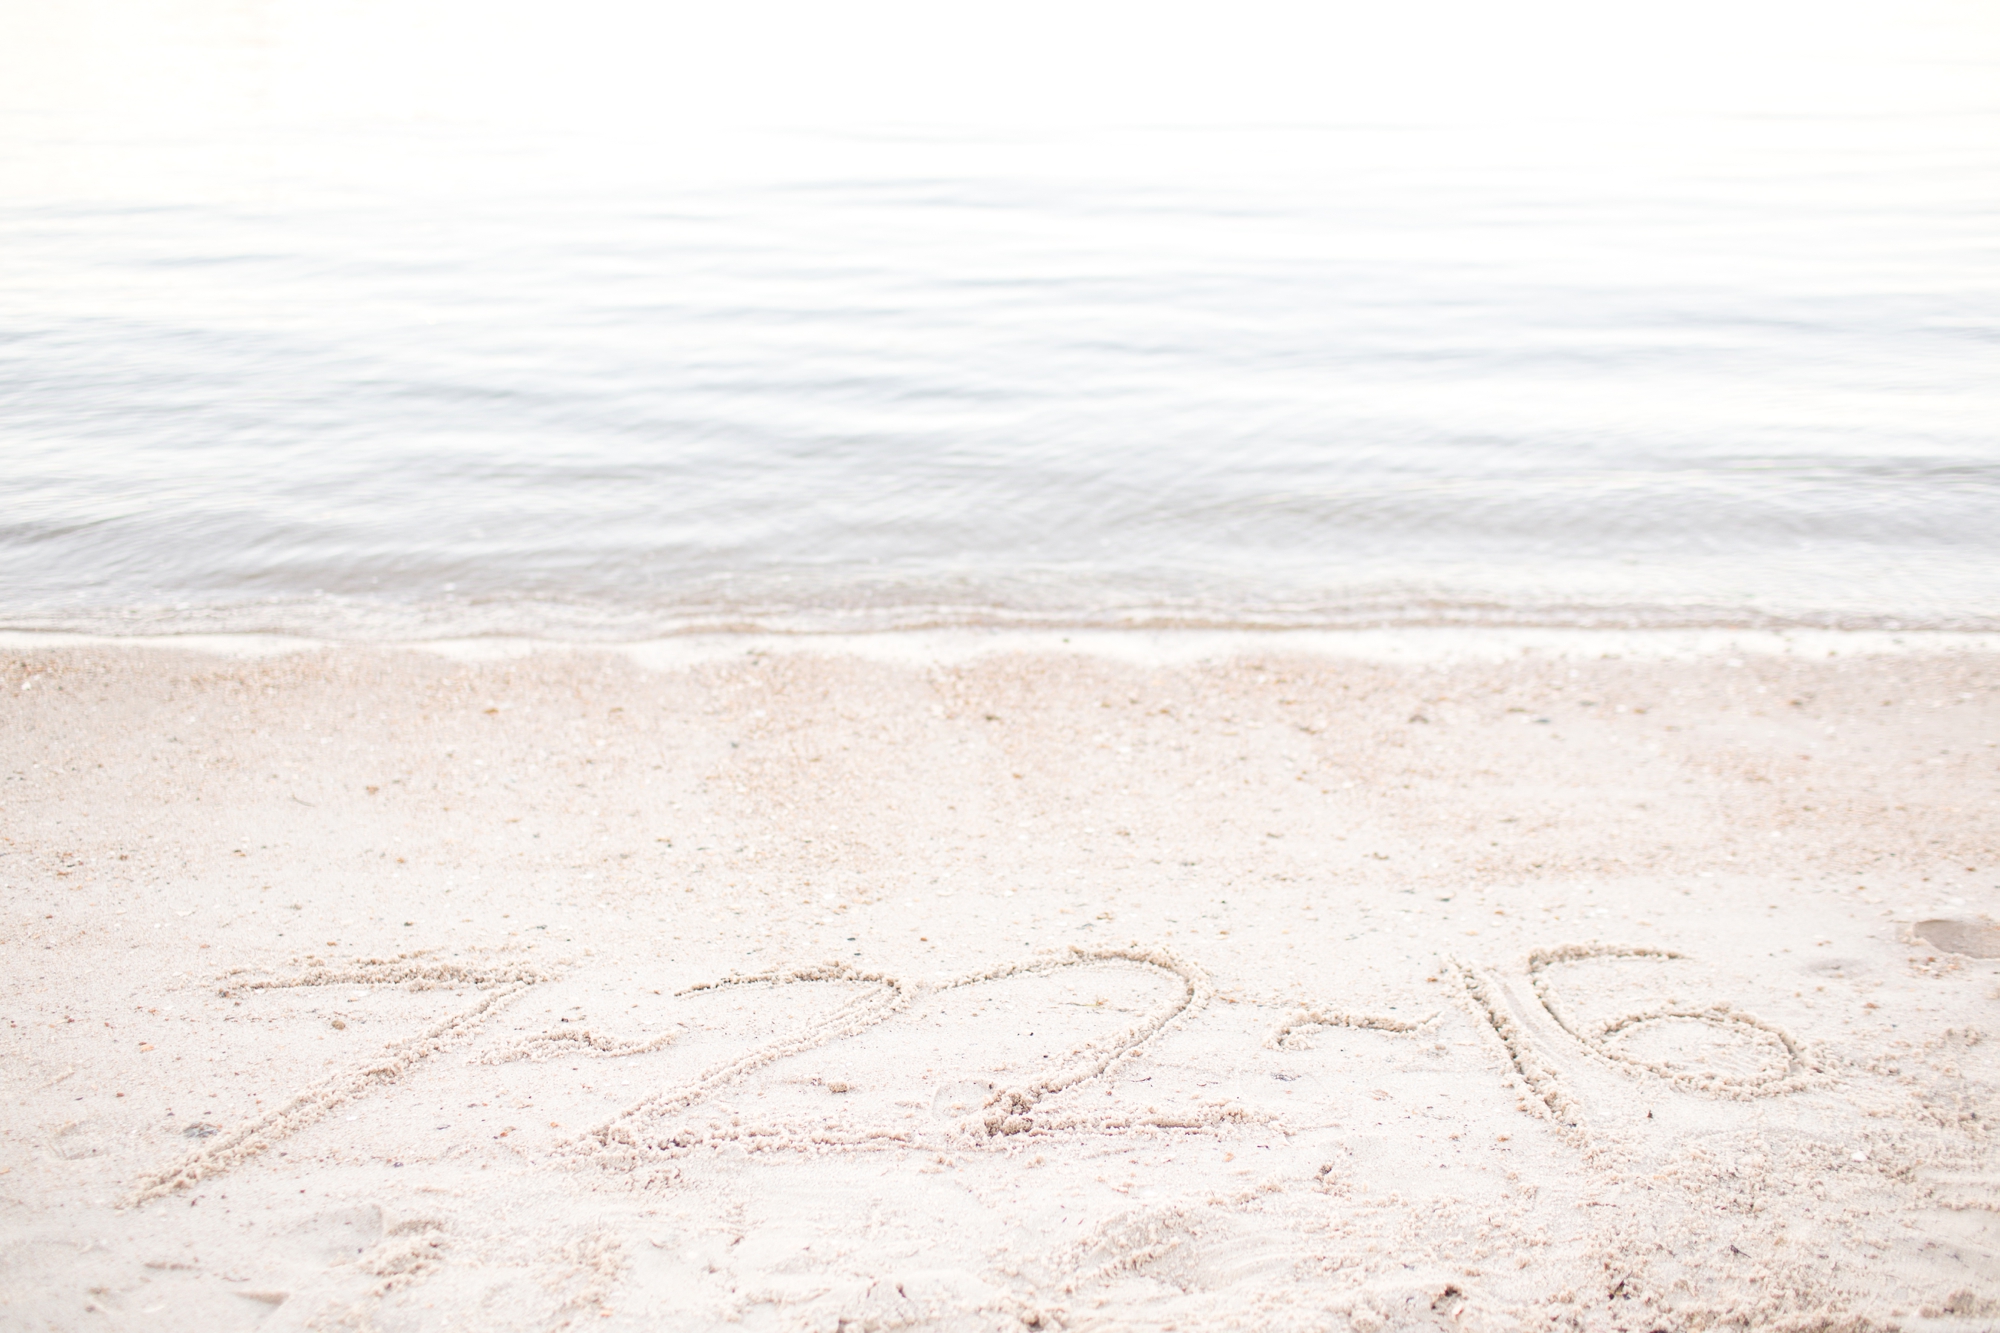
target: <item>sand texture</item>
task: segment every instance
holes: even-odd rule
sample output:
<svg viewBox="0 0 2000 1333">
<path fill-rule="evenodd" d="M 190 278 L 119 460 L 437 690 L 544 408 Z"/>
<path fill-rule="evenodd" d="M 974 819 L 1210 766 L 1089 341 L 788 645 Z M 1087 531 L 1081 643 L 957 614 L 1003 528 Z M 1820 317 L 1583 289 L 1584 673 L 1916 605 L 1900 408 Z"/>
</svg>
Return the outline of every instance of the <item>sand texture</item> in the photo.
<svg viewBox="0 0 2000 1333">
<path fill-rule="evenodd" d="M 990 637 L 966 645 L 741 642 L 680 654 L 319 649 L 247 657 L 112 644 L 21 643 L 0 652 L 0 1328 L 177 1330 L 920 1329 L 2000 1329 L 2000 654 L 1985 650 L 1646 653 L 1637 638 L 1500 654 L 1473 635 L 1393 662 L 1249 635 L 1205 651 Z"/>
</svg>

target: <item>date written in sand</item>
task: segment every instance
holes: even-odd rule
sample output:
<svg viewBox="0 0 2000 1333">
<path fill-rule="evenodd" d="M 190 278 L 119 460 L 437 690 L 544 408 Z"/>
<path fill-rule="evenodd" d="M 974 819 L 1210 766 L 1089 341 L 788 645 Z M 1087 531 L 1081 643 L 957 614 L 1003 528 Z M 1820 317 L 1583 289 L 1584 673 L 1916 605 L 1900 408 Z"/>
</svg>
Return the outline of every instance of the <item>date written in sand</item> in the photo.
<svg viewBox="0 0 2000 1333">
<path fill-rule="evenodd" d="M 1093 1110 L 1082 1095 L 1119 1066 L 1142 1056 L 1168 1032 L 1195 1024 L 1217 991 L 1206 969 L 1169 949 L 1134 945 L 1039 956 L 928 985 L 839 963 L 779 970 L 698 984 L 675 993 L 682 1000 L 751 988 L 833 987 L 839 994 L 780 1035 L 723 1053 L 698 1071 L 635 1098 L 614 1116 L 550 1147 L 551 1156 L 670 1182 L 674 1160 L 701 1144 L 724 1140 L 760 1151 L 933 1151 L 1037 1136 L 1118 1133 L 1141 1127 L 1198 1131 L 1247 1122 L 1252 1113 L 1226 1100 L 1150 1103 L 1143 1109 Z M 1823 1073 L 1813 1053 L 1787 1031 L 1716 998 L 1697 1004 L 1674 999 L 1691 959 L 1670 949 L 1592 944 L 1537 949 L 1518 978 L 1456 959 L 1426 982 L 1454 981 L 1468 1010 L 1498 1041 L 1527 1095 L 1516 1105 L 1572 1134 L 1584 1132 L 1581 1100 L 1548 1061 L 1514 1007 L 1509 981 L 1524 982 L 1538 1023 L 1610 1066 L 1699 1095 L 1737 1099 L 1780 1095 L 1811 1086 Z M 1132 1005 L 1062 1005 L 1069 1018 L 1048 1015 L 1035 1050 L 989 1077 L 962 1079 L 932 1098 L 932 1122 L 850 1094 L 846 1078 L 809 1080 L 855 1109 L 829 1118 L 821 1104 L 749 1125 L 702 1119 L 696 1108 L 766 1068 L 863 1035 L 947 997 L 1043 983 L 1087 969 L 1123 975 Z M 226 1172 L 341 1108 L 404 1080 L 433 1055 L 474 1042 L 489 1019 L 509 1002 L 557 978 L 525 964 L 460 964 L 407 956 L 260 979 L 229 978 L 223 991 L 243 995 L 316 987 L 469 988 L 477 1000 L 358 1066 L 322 1078 L 249 1121 L 211 1133 L 181 1158 L 137 1181 L 127 1202 L 140 1204 Z M 474 1061 L 485 1066 L 553 1057 L 628 1060 L 668 1048 L 674 1034 L 621 1038 L 571 1026 L 527 1036 Z M 1315 1030 L 1349 1028 L 1409 1039 L 1437 1022 L 1309 1007 L 1289 1016 L 1263 1044 L 1292 1050 Z M 1662 997 L 1634 1009 L 1592 1005 L 1598 994 L 1646 995 Z M 975 1008 L 958 1015 L 974 1027 L 1001 1017 Z M 1579 982 L 1579 1000 L 1565 995 L 1566 979 Z"/>
</svg>

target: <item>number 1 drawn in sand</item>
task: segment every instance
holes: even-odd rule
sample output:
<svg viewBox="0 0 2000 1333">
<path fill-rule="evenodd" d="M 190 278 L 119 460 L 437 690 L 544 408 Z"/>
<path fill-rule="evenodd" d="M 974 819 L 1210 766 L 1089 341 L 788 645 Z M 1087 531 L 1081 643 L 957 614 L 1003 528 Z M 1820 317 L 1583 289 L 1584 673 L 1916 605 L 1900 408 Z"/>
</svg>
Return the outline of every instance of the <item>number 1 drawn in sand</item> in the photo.
<svg viewBox="0 0 2000 1333">
<path fill-rule="evenodd" d="M 489 966 L 423 962 L 406 957 L 392 960 L 366 960 L 348 968 L 317 968 L 296 976 L 223 986 L 222 993 L 339 985 L 402 985 L 421 990 L 456 984 L 478 985 L 486 993 L 473 1005 L 412 1038 L 389 1044 L 380 1058 L 361 1067 L 330 1075 L 287 1100 L 282 1106 L 212 1138 L 173 1165 L 142 1178 L 124 1203 L 138 1205 L 228 1170 L 318 1120 L 341 1104 L 401 1078 L 411 1067 L 474 1033 L 500 1005 L 551 977 L 539 969 L 523 965 Z"/>
</svg>

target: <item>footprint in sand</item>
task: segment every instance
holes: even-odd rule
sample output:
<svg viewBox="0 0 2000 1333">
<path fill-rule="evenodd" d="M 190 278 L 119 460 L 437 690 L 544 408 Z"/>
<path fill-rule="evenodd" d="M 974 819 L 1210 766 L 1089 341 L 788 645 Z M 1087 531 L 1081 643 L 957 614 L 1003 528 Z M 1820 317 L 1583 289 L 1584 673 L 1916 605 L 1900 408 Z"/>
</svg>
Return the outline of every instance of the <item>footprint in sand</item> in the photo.
<svg viewBox="0 0 2000 1333">
<path fill-rule="evenodd" d="M 1982 959 L 2000 958 L 2000 925 L 1983 918 L 1938 918 L 1917 922 L 1912 928 L 1913 935 L 1926 944 L 1942 951 Z"/>
</svg>

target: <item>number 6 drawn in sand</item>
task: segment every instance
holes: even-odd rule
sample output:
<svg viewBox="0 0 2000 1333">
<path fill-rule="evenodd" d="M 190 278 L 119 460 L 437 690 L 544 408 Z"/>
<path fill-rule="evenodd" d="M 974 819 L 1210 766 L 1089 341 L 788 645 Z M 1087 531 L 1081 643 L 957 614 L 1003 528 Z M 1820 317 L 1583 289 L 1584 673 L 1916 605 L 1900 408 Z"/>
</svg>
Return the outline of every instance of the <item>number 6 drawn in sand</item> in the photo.
<svg viewBox="0 0 2000 1333">
<path fill-rule="evenodd" d="M 1803 1046 L 1784 1029 L 1721 1002 L 1700 1008 L 1672 1003 L 1656 1005 L 1585 1023 L 1574 1016 L 1558 1001 L 1552 971 L 1562 965 L 1594 959 L 1684 960 L 1688 955 L 1655 947 L 1585 944 L 1534 950 L 1528 957 L 1527 972 L 1536 1000 L 1549 1019 L 1599 1061 L 1622 1070 L 1657 1077 L 1678 1088 L 1709 1096 L 1744 1099 L 1790 1093 L 1808 1087 L 1821 1071 Z M 1748 1076 L 1682 1069 L 1663 1061 L 1646 1060 L 1614 1045 L 1614 1039 L 1652 1024 L 1675 1021 L 1704 1023 L 1782 1054 L 1779 1067 Z M 1452 959 L 1469 999 L 1498 1037 L 1516 1072 L 1535 1097 L 1558 1122 L 1575 1129 L 1581 1117 L 1581 1107 L 1558 1075 L 1538 1055 L 1525 1029 L 1507 1009 L 1500 984 L 1492 972 Z"/>
<path fill-rule="evenodd" d="M 169 1167 L 142 1178 L 125 1201 L 128 1206 L 140 1204 L 228 1170 L 325 1116 L 332 1109 L 377 1087 L 397 1081 L 415 1065 L 474 1033 L 499 1006 L 535 985 L 552 979 L 545 971 L 525 965 L 488 966 L 422 962 L 406 957 L 392 960 L 365 960 L 347 968 L 317 968 L 293 977 L 224 985 L 221 993 L 336 985 L 404 985 L 417 990 L 467 983 L 485 991 L 478 1002 L 412 1038 L 390 1044 L 380 1058 L 359 1068 L 330 1075 L 255 1119 L 217 1135 Z"/>
</svg>

